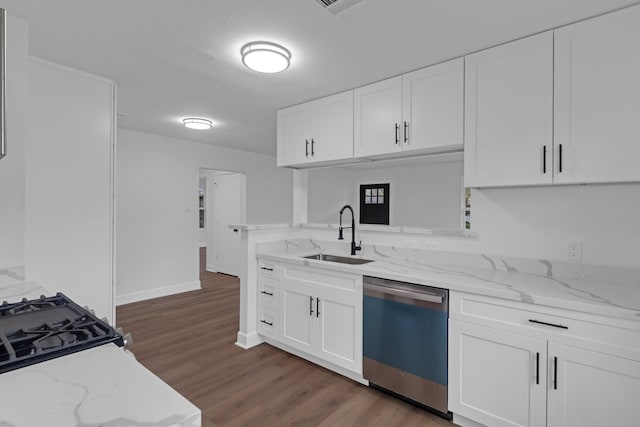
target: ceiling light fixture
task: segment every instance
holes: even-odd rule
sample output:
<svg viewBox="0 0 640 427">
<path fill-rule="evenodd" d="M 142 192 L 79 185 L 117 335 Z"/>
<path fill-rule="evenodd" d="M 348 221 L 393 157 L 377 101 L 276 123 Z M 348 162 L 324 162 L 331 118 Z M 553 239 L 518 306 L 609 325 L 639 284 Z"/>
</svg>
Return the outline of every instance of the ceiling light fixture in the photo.
<svg viewBox="0 0 640 427">
<path fill-rule="evenodd" d="M 213 124 L 211 120 L 200 118 L 185 118 L 181 121 L 183 121 L 184 126 L 191 129 L 200 130 L 207 130 L 212 128 Z"/>
<path fill-rule="evenodd" d="M 285 70 L 290 66 L 291 53 L 286 48 L 271 42 L 258 41 L 249 43 L 243 46 L 241 50 L 242 60 L 245 66 L 253 70 L 264 73 L 277 73 Z"/>
</svg>

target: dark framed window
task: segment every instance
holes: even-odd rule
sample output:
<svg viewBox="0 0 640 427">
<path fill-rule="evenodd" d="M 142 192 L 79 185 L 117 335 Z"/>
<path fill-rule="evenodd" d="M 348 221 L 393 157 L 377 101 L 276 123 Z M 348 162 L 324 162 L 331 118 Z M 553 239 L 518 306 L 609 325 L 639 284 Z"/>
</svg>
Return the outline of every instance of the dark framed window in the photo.
<svg viewBox="0 0 640 427">
<path fill-rule="evenodd" d="M 389 225 L 390 187 L 390 183 L 384 184 L 368 184 L 360 186 L 360 224 L 378 224 Z"/>
</svg>

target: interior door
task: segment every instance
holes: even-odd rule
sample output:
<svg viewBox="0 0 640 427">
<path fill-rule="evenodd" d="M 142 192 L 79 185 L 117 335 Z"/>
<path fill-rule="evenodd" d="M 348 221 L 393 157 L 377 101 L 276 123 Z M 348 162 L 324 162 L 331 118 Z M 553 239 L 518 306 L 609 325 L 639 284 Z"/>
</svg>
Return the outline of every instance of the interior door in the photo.
<svg viewBox="0 0 640 427">
<path fill-rule="evenodd" d="M 243 186 L 244 175 L 237 173 L 221 173 L 215 178 L 214 197 L 214 220 L 215 234 L 216 270 L 219 272 L 239 277 L 240 269 L 240 232 L 229 228 L 229 225 L 243 223 L 244 185 Z"/>
</svg>

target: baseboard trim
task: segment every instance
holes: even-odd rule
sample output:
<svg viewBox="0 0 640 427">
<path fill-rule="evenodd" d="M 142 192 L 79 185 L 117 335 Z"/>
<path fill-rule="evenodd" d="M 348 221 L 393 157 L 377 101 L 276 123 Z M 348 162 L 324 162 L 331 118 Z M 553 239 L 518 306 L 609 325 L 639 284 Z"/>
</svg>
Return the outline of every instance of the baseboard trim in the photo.
<svg viewBox="0 0 640 427">
<path fill-rule="evenodd" d="M 302 358 L 353 380 L 364 385 L 369 386 L 369 381 L 363 378 L 362 374 L 354 372 L 341 366 L 339 366 L 325 360 L 289 346 L 276 340 L 265 337 L 264 342 L 268 344 L 281 349 L 287 352 Z"/>
<path fill-rule="evenodd" d="M 256 346 L 262 343 L 263 341 L 257 333 L 255 332 L 248 334 L 239 331 L 237 334 L 237 340 L 235 344 L 236 345 L 244 349 L 248 349 Z"/>
<path fill-rule="evenodd" d="M 199 280 L 196 281 L 188 282 L 169 286 L 124 294 L 116 296 L 116 305 L 118 306 L 140 301 L 187 292 L 201 289 L 201 284 Z"/>
<path fill-rule="evenodd" d="M 453 414 L 453 418 L 452 422 L 462 427 L 484 427 L 486 426 L 475 421 L 459 415 L 455 414 Z"/>
</svg>

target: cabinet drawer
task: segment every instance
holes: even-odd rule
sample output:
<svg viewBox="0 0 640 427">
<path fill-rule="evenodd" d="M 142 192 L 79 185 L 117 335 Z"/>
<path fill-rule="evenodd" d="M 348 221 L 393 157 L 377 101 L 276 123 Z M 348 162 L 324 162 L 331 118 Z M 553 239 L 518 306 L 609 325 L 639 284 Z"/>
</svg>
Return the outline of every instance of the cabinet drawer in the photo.
<svg viewBox="0 0 640 427">
<path fill-rule="evenodd" d="M 264 277 L 275 278 L 277 274 L 277 266 L 272 262 L 259 259 L 258 262 L 258 276 Z"/>
<path fill-rule="evenodd" d="M 258 310 L 258 328 L 257 326 L 258 333 L 267 337 L 274 339 L 279 339 L 279 311 L 273 308 L 262 305 L 259 305 Z"/>
<path fill-rule="evenodd" d="M 350 290 L 354 291 L 362 288 L 362 276 L 358 276 L 336 272 L 328 270 L 313 269 L 307 268 L 300 268 L 289 266 L 283 266 L 283 278 L 303 282 L 314 285 L 322 285 L 342 289 Z"/>
<path fill-rule="evenodd" d="M 478 295 L 450 292 L 450 317 L 499 329 L 525 334 L 530 336 L 560 340 L 584 340 L 628 349 L 634 352 L 640 352 L 640 323 L 611 318 L 598 315 L 529 304 Z"/>
<path fill-rule="evenodd" d="M 262 305 L 268 306 L 277 309 L 279 306 L 279 282 L 273 278 L 263 277 L 258 277 L 258 303 Z"/>
</svg>

